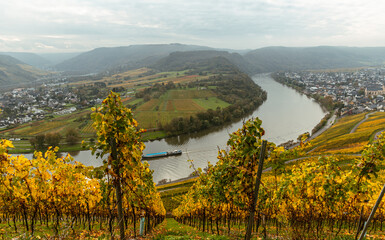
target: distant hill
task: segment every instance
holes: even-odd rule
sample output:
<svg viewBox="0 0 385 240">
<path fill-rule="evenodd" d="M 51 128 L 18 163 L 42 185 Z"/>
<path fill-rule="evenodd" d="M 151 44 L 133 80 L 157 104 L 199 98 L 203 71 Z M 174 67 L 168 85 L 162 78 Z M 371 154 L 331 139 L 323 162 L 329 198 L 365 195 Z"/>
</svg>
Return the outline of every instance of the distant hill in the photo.
<svg viewBox="0 0 385 240">
<path fill-rule="evenodd" d="M 252 65 L 252 72 L 255 73 L 281 71 L 293 71 L 315 69 L 348 68 L 383 64 L 385 61 L 385 48 L 380 47 L 374 48 L 333 47 L 321 46 L 319 47 L 293 48 L 289 47 L 268 47 L 255 50 L 249 52 L 244 55 L 244 59 Z"/>
<path fill-rule="evenodd" d="M 121 67 L 127 70 L 151 65 L 157 62 L 157 61 L 173 52 L 180 51 L 208 50 L 212 48 L 200 46 L 177 44 L 155 44 L 153 45 L 134 45 L 121 47 L 105 48 L 98 48 L 88 52 L 79 55 L 73 58 L 67 60 L 55 66 L 57 70 L 81 73 L 95 73 L 107 70 L 111 68 L 116 68 Z"/>
<path fill-rule="evenodd" d="M 380 47 L 366 48 L 344 47 L 331 47 L 327 46 L 313 47 L 270 47 L 262 48 L 250 51 L 237 51 L 233 50 L 223 51 L 203 46 L 176 44 L 155 44 L 153 45 L 135 45 L 122 47 L 104 48 L 98 48 L 91 51 L 80 54 L 55 66 L 57 70 L 83 74 L 90 73 L 99 73 L 105 71 L 116 73 L 138 68 L 151 66 L 161 69 L 180 69 L 183 64 L 196 62 L 205 59 L 216 57 L 224 57 L 234 64 L 242 71 L 251 74 L 264 72 L 285 71 L 292 71 L 314 69 L 346 68 L 368 66 L 381 64 L 385 62 L 385 48 Z"/>
<path fill-rule="evenodd" d="M 10 56 L 6 55 L 0 55 L 0 83 L 3 87 L 15 84 L 22 83 L 27 83 L 35 80 L 46 73 L 22 62 Z"/>
<path fill-rule="evenodd" d="M 50 61 L 37 54 L 33 53 L 19 52 L 0 52 L 0 54 L 10 56 L 22 62 L 32 66 L 40 68 L 44 68 L 50 65 Z"/>
<path fill-rule="evenodd" d="M 75 57 L 81 54 L 80 52 L 75 52 L 73 53 L 39 53 L 38 55 L 49 61 L 49 65 L 50 67 L 58 64 L 62 62 Z"/>
<path fill-rule="evenodd" d="M 214 70 L 214 66 L 224 67 L 225 65 L 228 67 L 233 68 L 232 63 L 236 66 L 242 71 L 248 73 L 251 71 L 252 66 L 247 62 L 244 59 L 240 54 L 234 53 L 231 54 L 224 51 L 220 51 L 209 50 L 205 51 L 199 51 L 177 52 L 171 53 L 168 57 L 163 58 L 150 67 L 157 69 L 161 71 L 177 71 L 189 69 L 194 68 L 204 68 Z M 214 59 L 217 63 L 212 63 Z M 226 59 L 227 62 L 222 60 L 220 59 Z M 222 63 L 218 65 L 218 61 Z"/>
<path fill-rule="evenodd" d="M 35 67 L 42 69 L 51 69 L 52 67 L 53 66 L 71 58 L 75 57 L 81 53 L 39 53 L 17 52 L 0 52 L 1 55 L 5 55 L 10 56 L 22 62 Z"/>
</svg>

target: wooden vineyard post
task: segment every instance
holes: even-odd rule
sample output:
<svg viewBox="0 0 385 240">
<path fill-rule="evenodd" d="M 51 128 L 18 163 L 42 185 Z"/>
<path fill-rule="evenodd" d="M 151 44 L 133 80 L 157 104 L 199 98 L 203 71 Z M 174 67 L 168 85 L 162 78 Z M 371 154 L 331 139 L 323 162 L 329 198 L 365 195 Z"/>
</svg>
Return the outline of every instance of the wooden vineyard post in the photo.
<svg viewBox="0 0 385 240">
<path fill-rule="evenodd" d="M 368 218 L 368 219 L 365 223 L 363 230 L 361 233 L 359 240 L 361 240 L 365 237 L 368 226 L 376 211 L 385 193 L 385 185 L 384 185 L 376 202 Z"/>
<path fill-rule="evenodd" d="M 263 140 L 262 143 L 258 166 L 257 175 L 255 186 L 255 187 L 251 201 L 251 207 L 250 205 L 248 224 L 246 233 L 245 238 L 245 240 L 250 240 L 254 218 L 256 203 L 258 198 L 259 186 L 261 181 L 261 177 L 263 168 L 263 165 L 265 154 L 267 142 L 266 140 Z"/>
<path fill-rule="evenodd" d="M 118 223 L 120 231 L 120 238 L 121 240 L 125 239 L 125 231 L 124 220 L 122 203 L 122 199 L 121 184 L 119 170 L 119 160 L 117 156 L 116 142 L 115 139 L 111 139 L 110 144 L 111 142 L 111 156 L 114 161 L 115 159 L 115 166 L 113 166 L 115 174 L 119 175 L 116 178 L 114 182 L 116 192 L 116 196 L 118 215 Z"/>
</svg>

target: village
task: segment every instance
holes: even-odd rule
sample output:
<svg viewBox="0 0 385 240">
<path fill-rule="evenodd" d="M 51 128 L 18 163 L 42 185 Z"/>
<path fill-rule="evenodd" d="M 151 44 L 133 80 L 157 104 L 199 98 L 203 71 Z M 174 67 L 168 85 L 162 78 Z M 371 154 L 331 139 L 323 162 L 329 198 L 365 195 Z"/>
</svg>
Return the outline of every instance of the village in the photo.
<svg viewBox="0 0 385 240">
<path fill-rule="evenodd" d="M 318 96 L 331 98 L 335 104 L 340 102 L 339 115 L 357 114 L 366 111 L 376 110 L 383 111 L 385 108 L 384 94 L 385 96 L 385 67 L 379 67 L 375 68 L 367 68 L 354 71 L 338 72 L 309 71 L 276 73 L 279 75 L 291 80 L 291 85 L 296 87 L 299 91 L 311 97 Z M 103 97 L 98 87 L 86 86 L 88 87 L 71 88 L 65 78 L 60 78 L 36 87 L 18 88 L 6 92 L 0 93 L 0 108 L 3 112 L 0 116 L 0 129 L 37 120 L 53 118 L 58 115 L 68 114 L 84 108 L 91 107 L 101 103 Z"/>
<path fill-rule="evenodd" d="M 0 115 L 0 129 L 33 121 L 52 118 L 59 115 L 69 114 L 78 110 L 100 104 L 102 100 L 99 98 L 95 98 L 95 95 L 91 96 L 96 99 L 90 99 L 90 96 L 84 94 L 85 88 L 75 89 L 70 87 L 64 78 L 59 81 L 57 80 L 50 83 L 43 84 L 37 87 L 17 88 L 6 92 L 0 93 L 0 109 L 2 109 L 2 113 Z"/>
<path fill-rule="evenodd" d="M 384 99 L 385 89 L 384 85 L 385 81 L 385 67 L 378 67 L 374 68 L 368 68 L 347 72 L 325 72 L 317 71 L 290 72 L 280 73 L 294 82 L 293 85 L 297 87 L 303 93 L 309 96 L 315 96 L 330 97 L 334 103 L 340 103 L 340 115 L 356 114 L 361 112 L 374 110 L 383 111 L 385 108 L 385 103 Z"/>
</svg>

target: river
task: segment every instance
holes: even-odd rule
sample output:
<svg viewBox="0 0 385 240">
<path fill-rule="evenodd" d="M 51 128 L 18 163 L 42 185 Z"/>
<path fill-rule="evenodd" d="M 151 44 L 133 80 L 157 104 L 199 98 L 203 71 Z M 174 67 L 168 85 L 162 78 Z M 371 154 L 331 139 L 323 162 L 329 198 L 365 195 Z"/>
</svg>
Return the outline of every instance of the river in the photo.
<svg viewBox="0 0 385 240">
<path fill-rule="evenodd" d="M 244 119 L 216 130 L 186 136 L 182 136 L 154 141 L 146 143 L 146 148 L 143 153 L 149 153 L 181 149 L 184 153 L 179 156 L 173 156 L 149 161 L 150 167 L 154 171 L 153 175 L 153 179 L 156 184 L 161 179 L 174 180 L 186 177 L 193 171 L 191 164 L 188 160 L 191 159 L 195 168 L 203 168 L 207 166 L 210 161 L 213 165 L 217 160 L 218 148 L 225 149 L 229 134 L 235 131 L 241 127 L 244 120 L 254 117 L 259 117 L 262 121 L 262 126 L 265 130 L 265 134 L 264 139 L 279 144 L 291 140 L 296 140 L 299 135 L 305 132 L 310 132 L 315 125 L 323 118 L 326 113 L 314 100 L 274 81 L 269 74 L 258 74 L 251 78 L 268 93 L 266 101 L 255 111 Z M 92 156 L 90 151 L 83 151 L 72 154 L 76 160 L 88 166 L 100 166 L 103 161 Z"/>
</svg>

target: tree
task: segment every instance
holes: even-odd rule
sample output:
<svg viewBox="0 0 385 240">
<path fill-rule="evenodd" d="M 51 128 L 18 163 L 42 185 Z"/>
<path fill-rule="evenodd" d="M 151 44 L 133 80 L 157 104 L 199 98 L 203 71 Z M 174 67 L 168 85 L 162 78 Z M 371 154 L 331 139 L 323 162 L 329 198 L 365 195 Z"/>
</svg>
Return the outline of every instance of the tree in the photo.
<svg viewBox="0 0 385 240">
<path fill-rule="evenodd" d="M 45 135 L 44 134 L 40 134 L 30 139 L 30 142 L 32 146 L 33 146 L 35 150 L 43 150 L 44 148 L 45 139 Z"/>
<path fill-rule="evenodd" d="M 67 144 L 71 145 L 75 145 L 79 140 L 79 136 L 78 131 L 74 128 L 68 128 L 66 132 L 66 140 Z"/>
<path fill-rule="evenodd" d="M 60 133 L 47 133 L 45 136 L 45 141 L 48 146 L 56 147 L 59 146 L 60 140 L 61 140 L 61 136 Z"/>
<path fill-rule="evenodd" d="M 305 133 L 299 135 L 297 139 L 298 141 L 302 143 L 306 141 L 310 136 L 310 133 L 309 132 L 305 132 Z"/>
<path fill-rule="evenodd" d="M 145 94 L 143 98 L 144 101 L 146 102 L 150 100 L 151 98 L 150 94 Z"/>
<path fill-rule="evenodd" d="M 135 170 L 141 166 L 141 158 L 144 145 L 140 140 L 140 135 L 142 131 L 137 129 L 137 123 L 133 116 L 131 109 L 126 108 L 122 103 L 119 95 L 111 91 L 108 97 L 102 102 L 102 106 L 99 109 L 93 108 L 94 113 L 90 116 L 94 120 L 93 126 L 97 132 L 97 140 L 98 140 L 92 148 L 93 155 L 98 149 L 97 156 L 109 155 L 108 161 L 106 165 L 107 172 L 113 177 L 113 183 L 116 193 L 116 202 L 118 210 L 118 222 L 120 230 L 120 238 L 125 240 L 125 235 L 122 200 L 122 189 L 121 182 L 134 178 Z"/>
</svg>

